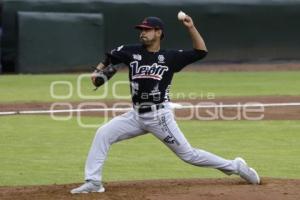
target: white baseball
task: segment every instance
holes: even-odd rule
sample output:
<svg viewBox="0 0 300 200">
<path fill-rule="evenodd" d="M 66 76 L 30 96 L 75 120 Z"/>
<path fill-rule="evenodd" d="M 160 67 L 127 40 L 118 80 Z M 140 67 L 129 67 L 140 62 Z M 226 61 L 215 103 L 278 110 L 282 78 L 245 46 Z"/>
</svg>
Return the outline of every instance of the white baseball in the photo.
<svg viewBox="0 0 300 200">
<path fill-rule="evenodd" d="M 178 18 L 178 20 L 184 20 L 186 16 L 186 15 L 183 11 L 179 11 L 177 16 Z"/>
</svg>

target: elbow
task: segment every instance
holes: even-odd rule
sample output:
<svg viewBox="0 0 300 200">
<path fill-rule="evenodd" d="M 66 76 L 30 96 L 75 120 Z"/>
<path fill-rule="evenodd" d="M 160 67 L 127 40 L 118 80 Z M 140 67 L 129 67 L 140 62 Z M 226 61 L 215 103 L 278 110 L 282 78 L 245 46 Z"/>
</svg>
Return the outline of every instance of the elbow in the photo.
<svg viewBox="0 0 300 200">
<path fill-rule="evenodd" d="M 197 47 L 199 48 L 195 47 L 194 49 L 200 51 L 204 51 L 208 53 L 208 49 L 206 47 L 200 46 L 202 47 Z"/>
<path fill-rule="evenodd" d="M 207 56 L 208 52 L 207 49 L 195 49 L 197 48 L 193 49 L 196 51 L 199 57 L 199 59 L 202 59 Z"/>
<path fill-rule="evenodd" d="M 205 54 L 206 56 L 208 54 L 208 50 L 206 49 L 201 49 L 201 52 L 202 50 Z"/>
</svg>

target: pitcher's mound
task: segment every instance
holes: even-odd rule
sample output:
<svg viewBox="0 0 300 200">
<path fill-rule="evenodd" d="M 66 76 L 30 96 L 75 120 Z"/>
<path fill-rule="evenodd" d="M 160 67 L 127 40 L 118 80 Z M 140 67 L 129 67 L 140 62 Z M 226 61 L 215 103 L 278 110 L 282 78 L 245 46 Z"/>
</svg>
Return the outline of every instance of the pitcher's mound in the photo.
<svg viewBox="0 0 300 200">
<path fill-rule="evenodd" d="M 28 200 L 69 200 L 73 199 L 88 200 L 174 200 L 197 200 L 201 199 L 206 200 L 276 200 L 296 200 L 300 199 L 300 180 L 275 179 L 267 178 L 263 178 L 261 185 L 252 185 L 246 184 L 242 179 L 195 179 L 173 180 L 129 181 L 131 182 L 115 182 L 105 183 L 106 193 L 81 194 L 73 195 L 68 192 L 79 184 L 58 185 L 40 186 L 10 187 L 0 187 L 0 199 L 3 200 Z"/>
</svg>

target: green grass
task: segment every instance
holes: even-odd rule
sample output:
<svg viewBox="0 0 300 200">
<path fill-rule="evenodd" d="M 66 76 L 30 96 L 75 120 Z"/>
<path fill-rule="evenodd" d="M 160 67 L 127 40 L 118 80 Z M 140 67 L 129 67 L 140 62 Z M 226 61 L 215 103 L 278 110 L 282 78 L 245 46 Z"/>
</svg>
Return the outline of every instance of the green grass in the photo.
<svg viewBox="0 0 300 200">
<path fill-rule="evenodd" d="M 172 88 L 172 95 L 173 99 L 180 98 L 188 98 L 188 94 L 206 99 L 210 93 L 214 93 L 216 97 L 225 96 L 255 96 L 278 95 L 300 95 L 300 71 L 287 72 L 225 72 L 219 73 L 199 72 L 182 72 L 175 75 Z M 74 101 L 85 100 L 80 97 L 78 91 L 77 82 L 78 74 L 69 74 L 65 75 L 4 75 L 0 76 L 0 102 L 5 102 L 56 101 Z M 50 94 L 50 86 L 53 81 L 65 81 L 70 82 L 72 86 L 71 92 L 71 97 L 64 100 L 52 98 Z M 88 77 L 82 79 L 80 92 L 85 96 L 96 95 L 100 95 L 104 94 L 104 88 L 101 88 L 95 93 Z M 108 84 L 108 94 L 103 98 L 96 98 L 97 100 L 106 99 L 114 99 L 112 87 L 114 82 L 119 81 L 128 81 L 128 76 L 126 72 L 119 72 Z M 117 86 L 115 90 L 117 94 L 129 99 L 129 87 L 128 82 Z M 68 86 L 64 85 L 57 85 L 55 88 L 55 95 L 65 95 L 70 92 Z"/>
<path fill-rule="evenodd" d="M 82 182 L 84 162 L 96 129 L 79 128 L 75 119 L 68 121 L 55 121 L 47 116 L 9 116 L 0 118 L 0 185 L 25 185 Z M 257 169 L 262 176 L 287 178 L 300 178 L 300 161 L 299 157 L 300 151 L 300 123 L 296 121 L 215 121 L 208 122 L 193 121 L 179 121 L 180 127 L 193 146 L 208 150 L 227 158 L 233 158 L 238 155 L 246 158 L 249 164 Z M 113 145 L 104 169 L 104 180 L 108 181 L 175 178 L 191 178 L 226 177 L 221 173 L 215 170 L 195 167 L 182 162 L 159 141 L 150 134 Z M 88 123 L 100 122 L 101 118 L 85 117 L 83 122 Z"/>
</svg>

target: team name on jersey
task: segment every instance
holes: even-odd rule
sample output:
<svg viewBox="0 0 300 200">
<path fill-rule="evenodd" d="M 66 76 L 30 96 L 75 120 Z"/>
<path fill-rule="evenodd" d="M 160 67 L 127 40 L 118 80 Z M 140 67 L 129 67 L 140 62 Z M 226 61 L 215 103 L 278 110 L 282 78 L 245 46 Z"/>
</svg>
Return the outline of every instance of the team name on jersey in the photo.
<svg viewBox="0 0 300 200">
<path fill-rule="evenodd" d="M 137 61 L 133 61 L 135 62 L 131 62 L 130 65 L 132 73 L 132 80 L 137 79 L 148 78 L 157 80 L 161 80 L 163 75 L 167 70 L 168 72 L 168 67 L 166 66 L 160 65 L 156 63 L 153 63 L 151 66 L 147 65 L 143 65 L 139 66 Z"/>
</svg>

